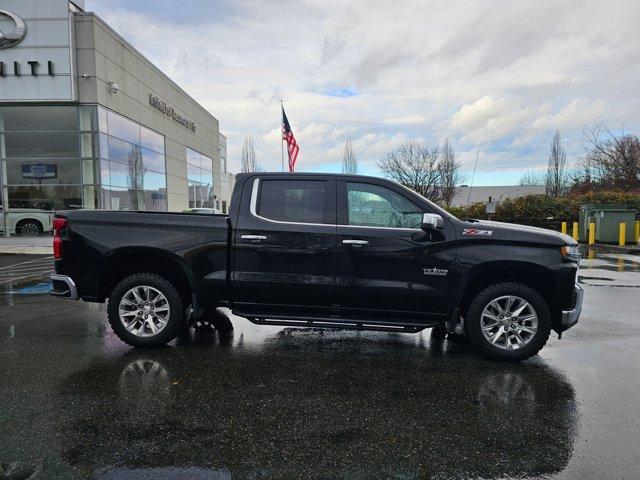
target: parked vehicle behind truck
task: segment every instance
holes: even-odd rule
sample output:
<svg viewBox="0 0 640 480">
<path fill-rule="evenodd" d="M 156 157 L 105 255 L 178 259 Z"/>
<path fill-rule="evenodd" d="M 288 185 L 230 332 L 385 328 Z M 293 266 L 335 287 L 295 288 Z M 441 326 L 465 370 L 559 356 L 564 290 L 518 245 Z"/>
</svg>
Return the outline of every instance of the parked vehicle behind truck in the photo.
<svg viewBox="0 0 640 480">
<path fill-rule="evenodd" d="M 49 212 L 35 209 L 12 209 L 5 213 L 2 206 L 0 204 L 0 234 L 4 234 L 7 228 L 9 233 L 27 237 L 33 237 L 52 231 L 52 226 L 53 212 Z"/>
<path fill-rule="evenodd" d="M 257 173 L 238 175 L 228 215 L 196 215 L 181 213 L 78 211 L 58 212 L 54 221 L 54 245 L 55 267 L 51 295 L 94 302 L 108 301 L 108 319 L 117 336 L 134 347 L 160 346 L 174 339 L 194 318 L 215 318 L 214 309 L 223 306 L 257 324 L 415 332 L 434 326 L 439 332 L 464 332 L 483 355 L 497 359 L 522 360 L 538 353 L 553 330 L 560 334 L 578 321 L 582 303 L 582 289 L 575 283 L 579 257 L 577 243 L 569 236 L 542 229 L 495 222 L 461 220 L 412 191 L 385 179 L 350 175 Z"/>
</svg>

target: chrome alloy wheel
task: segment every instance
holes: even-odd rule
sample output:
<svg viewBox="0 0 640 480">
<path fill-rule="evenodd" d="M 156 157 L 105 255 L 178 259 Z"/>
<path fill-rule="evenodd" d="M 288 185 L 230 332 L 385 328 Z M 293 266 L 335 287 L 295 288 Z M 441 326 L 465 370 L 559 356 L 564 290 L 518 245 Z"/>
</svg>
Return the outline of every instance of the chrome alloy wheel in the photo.
<svg viewBox="0 0 640 480">
<path fill-rule="evenodd" d="M 40 232 L 38 227 L 39 226 L 34 223 L 29 222 L 24 224 L 20 227 L 20 235 L 27 237 L 33 237 L 37 236 Z"/>
<path fill-rule="evenodd" d="M 144 285 L 140 285 L 128 290 L 123 296 L 119 304 L 119 317 L 121 322 L 126 329 L 133 334 L 139 337 L 147 337 L 156 335 L 164 329 L 168 322 L 170 315 L 170 307 L 167 298 L 160 291 L 153 287 Z"/>
<path fill-rule="evenodd" d="M 529 344 L 535 336 L 538 328 L 538 316 L 533 306 L 521 297 L 513 296 L 501 296 L 491 301 L 483 310 L 481 316 L 481 327 L 483 335 L 492 345 L 505 350 L 513 350 L 521 348 Z"/>
</svg>

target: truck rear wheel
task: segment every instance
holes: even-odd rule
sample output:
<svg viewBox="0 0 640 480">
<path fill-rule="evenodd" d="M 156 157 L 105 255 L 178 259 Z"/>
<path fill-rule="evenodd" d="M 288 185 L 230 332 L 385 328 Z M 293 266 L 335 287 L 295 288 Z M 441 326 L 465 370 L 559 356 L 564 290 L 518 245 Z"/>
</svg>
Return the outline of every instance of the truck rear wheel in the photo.
<svg viewBox="0 0 640 480">
<path fill-rule="evenodd" d="M 483 356 L 499 360 L 520 361 L 537 354 L 545 344 L 549 336 L 551 327 L 551 315 L 548 305 L 542 296 L 533 289 L 523 284 L 509 282 L 493 285 L 483 290 L 473 299 L 468 308 L 465 324 L 470 340 Z"/>
<path fill-rule="evenodd" d="M 170 282 L 160 276 L 153 274 L 143 273 L 129 276 L 117 284 L 110 296 L 107 311 L 110 325 L 117 336 L 127 344 L 137 347 L 155 347 L 164 345 L 178 336 L 184 325 L 184 309 L 180 295 Z"/>
</svg>

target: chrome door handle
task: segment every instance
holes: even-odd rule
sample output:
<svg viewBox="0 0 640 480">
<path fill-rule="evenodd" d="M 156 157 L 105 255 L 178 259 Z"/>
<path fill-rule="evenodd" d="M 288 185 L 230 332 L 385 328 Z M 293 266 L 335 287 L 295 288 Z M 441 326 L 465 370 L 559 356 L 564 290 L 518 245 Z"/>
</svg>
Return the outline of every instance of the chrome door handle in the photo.
<svg viewBox="0 0 640 480">
<path fill-rule="evenodd" d="M 368 245 L 369 242 L 365 240 L 347 239 L 346 239 L 341 242 L 344 244 L 356 246 L 361 246 Z"/>
<path fill-rule="evenodd" d="M 268 239 L 267 238 L 267 236 L 261 235 L 241 235 L 241 239 L 246 240 L 255 241 L 257 242 Z"/>
</svg>

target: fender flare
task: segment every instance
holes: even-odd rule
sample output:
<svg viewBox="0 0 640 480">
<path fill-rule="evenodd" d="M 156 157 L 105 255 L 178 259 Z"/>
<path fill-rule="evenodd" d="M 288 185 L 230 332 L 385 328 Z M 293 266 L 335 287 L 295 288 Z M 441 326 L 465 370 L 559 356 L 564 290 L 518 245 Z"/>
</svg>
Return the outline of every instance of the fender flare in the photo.
<svg viewBox="0 0 640 480">
<path fill-rule="evenodd" d="M 103 262 L 102 271 L 99 281 L 100 291 L 102 291 L 102 286 L 110 270 L 110 264 L 119 261 L 120 258 L 133 257 L 155 257 L 164 261 L 169 262 L 177 266 L 186 277 L 192 295 L 196 295 L 199 291 L 199 286 L 192 271 L 183 258 L 173 252 L 153 247 L 146 247 L 126 246 L 117 248 L 105 254 Z"/>
<path fill-rule="evenodd" d="M 545 277 L 555 284 L 551 270 L 539 264 L 525 261 L 502 260 L 488 262 L 482 263 L 466 271 L 461 277 L 458 284 L 458 288 L 454 289 L 447 314 L 447 318 L 457 321 L 457 317 L 463 307 L 462 300 L 470 284 L 481 276 L 490 273 L 502 271 L 527 273 Z"/>
</svg>

